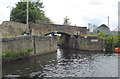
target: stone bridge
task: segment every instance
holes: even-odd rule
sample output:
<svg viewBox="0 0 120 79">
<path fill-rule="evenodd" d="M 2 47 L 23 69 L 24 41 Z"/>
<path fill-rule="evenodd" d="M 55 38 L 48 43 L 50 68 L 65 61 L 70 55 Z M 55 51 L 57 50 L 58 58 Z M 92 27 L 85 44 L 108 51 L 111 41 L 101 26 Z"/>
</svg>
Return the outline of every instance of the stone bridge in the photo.
<svg viewBox="0 0 120 79">
<path fill-rule="evenodd" d="M 2 28 L 2 34 L 5 35 L 21 35 L 25 32 L 27 32 L 31 34 L 32 35 L 36 35 L 45 36 L 43 35 L 48 34 L 52 32 L 65 33 L 71 35 L 86 35 L 87 33 L 87 27 L 83 27 L 73 26 L 63 25 L 49 24 L 43 24 L 29 23 L 29 26 L 28 26 L 25 24 L 16 22 L 6 21 L 4 23 L 3 21 Z"/>
<path fill-rule="evenodd" d="M 54 32 L 61 34 L 59 33 L 65 33 L 71 35 L 77 35 L 75 34 L 80 35 L 86 35 L 87 29 L 87 27 L 83 27 L 71 26 L 63 25 L 49 24 L 40 24 L 30 23 L 29 26 L 31 30 L 32 28 L 32 35 L 43 35 L 48 34 Z"/>
<path fill-rule="evenodd" d="M 2 40 L 4 51 L 5 53 L 5 51 L 10 49 L 11 50 L 19 48 L 23 49 L 26 48 L 34 48 L 34 52 L 36 53 L 37 51 L 40 52 L 46 52 L 50 51 L 51 52 L 57 50 L 57 41 L 56 37 L 55 39 L 50 37 L 45 37 L 43 36 L 51 33 L 55 33 L 62 34 L 60 38 L 59 45 L 60 46 L 66 48 L 70 48 L 82 50 L 101 50 L 99 51 L 103 50 L 103 39 L 101 38 L 96 37 L 92 37 L 82 36 L 87 34 L 87 27 L 68 26 L 64 25 L 48 24 L 41 24 L 29 23 L 29 26 L 28 26 L 25 24 L 15 22 L 11 22 L 7 21 L 2 23 L 2 34 L 5 35 L 21 35 L 25 32 L 27 32 L 31 34 L 30 36 L 17 37 L 9 38 L 5 38 Z M 33 47 L 28 47 L 31 46 Z M 11 47 L 12 45 L 12 49 Z M 44 37 L 41 37 L 42 36 Z"/>
</svg>

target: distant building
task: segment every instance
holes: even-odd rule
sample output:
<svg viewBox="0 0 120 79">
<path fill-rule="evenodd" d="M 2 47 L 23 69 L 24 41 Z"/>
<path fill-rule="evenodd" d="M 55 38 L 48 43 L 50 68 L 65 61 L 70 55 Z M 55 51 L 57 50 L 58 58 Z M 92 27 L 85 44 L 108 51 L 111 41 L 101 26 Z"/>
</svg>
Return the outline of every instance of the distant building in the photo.
<svg viewBox="0 0 120 79">
<path fill-rule="evenodd" d="M 94 30 L 95 28 L 96 30 L 97 26 L 92 24 L 88 23 L 88 26 L 89 32 L 93 32 Z"/>
<path fill-rule="evenodd" d="M 117 27 L 113 30 L 111 30 L 116 32 L 120 31 L 120 27 Z"/>
<path fill-rule="evenodd" d="M 109 34 L 110 32 L 110 31 L 109 27 L 104 24 L 101 25 L 95 29 L 93 31 L 94 34 L 96 34 L 100 32 L 102 32 L 106 34 Z"/>
</svg>

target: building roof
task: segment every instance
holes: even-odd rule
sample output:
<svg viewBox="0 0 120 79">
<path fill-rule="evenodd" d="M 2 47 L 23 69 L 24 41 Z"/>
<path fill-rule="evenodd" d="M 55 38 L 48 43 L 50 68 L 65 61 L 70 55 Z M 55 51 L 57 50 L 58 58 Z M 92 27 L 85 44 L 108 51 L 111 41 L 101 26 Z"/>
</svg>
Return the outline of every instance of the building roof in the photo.
<svg viewBox="0 0 120 79">
<path fill-rule="evenodd" d="M 103 28 L 108 28 L 110 31 L 109 27 L 104 24 L 101 25 L 97 28 L 105 27 Z"/>
</svg>

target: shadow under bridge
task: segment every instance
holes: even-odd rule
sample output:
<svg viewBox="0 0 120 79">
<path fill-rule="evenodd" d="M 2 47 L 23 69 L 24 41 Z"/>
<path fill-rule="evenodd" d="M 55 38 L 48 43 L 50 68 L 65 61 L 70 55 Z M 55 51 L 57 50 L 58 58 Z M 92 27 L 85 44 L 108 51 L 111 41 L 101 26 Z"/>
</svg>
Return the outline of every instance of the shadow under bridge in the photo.
<svg viewBox="0 0 120 79">
<path fill-rule="evenodd" d="M 71 35 L 67 33 L 61 32 L 54 31 L 56 32 L 51 32 L 44 35 L 44 36 L 55 37 L 56 37 L 58 41 L 58 45 L 61 47 L 66 47 L 69 43 Z"/>
</svg>

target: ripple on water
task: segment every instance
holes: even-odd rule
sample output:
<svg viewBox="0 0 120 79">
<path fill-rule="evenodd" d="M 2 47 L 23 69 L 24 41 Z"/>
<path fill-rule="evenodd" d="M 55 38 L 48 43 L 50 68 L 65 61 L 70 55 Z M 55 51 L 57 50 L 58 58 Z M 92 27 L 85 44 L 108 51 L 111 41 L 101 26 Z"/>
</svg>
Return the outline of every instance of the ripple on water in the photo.
<svg viewBox="0 0 120 79">
<path fill-rule="evenodd" d="M 97 77 L 117 77 L 118 75 L 116 74 L 118 69 L 117 68 L 118 65 L 117 60 L 117 55 L 109 54 L 97 53 L 85 51 L 83 53 L 83 51 L 69 50 L 65 51 L 61 49 L 60 51 L 59 49 L 59 54 L 54 53 L 46 55 L 41 56 L 37 56 L 35 59 L 34 57 L 27 60 L 22 60 L 12 63 L 5 65 L 3 70 L 4 72 L 4 74 L 8 74 L 10 75 L 5 75 L 9 77 L 18 76 L 22 74 L 30 75 L 31 77 L 36 76 L 42 76 L 44 75 L 46 77 L 92 77 L 90 76 Z M 15 73 L 18 75 L 11 75 L 9 74 L 14 74 Z M 11 69 L 12 66 L 15 69 Z"/>
</svg>

